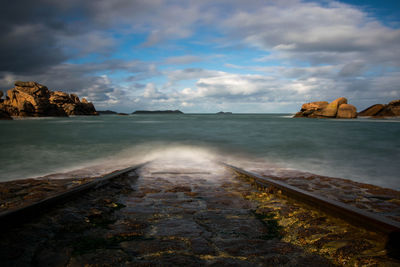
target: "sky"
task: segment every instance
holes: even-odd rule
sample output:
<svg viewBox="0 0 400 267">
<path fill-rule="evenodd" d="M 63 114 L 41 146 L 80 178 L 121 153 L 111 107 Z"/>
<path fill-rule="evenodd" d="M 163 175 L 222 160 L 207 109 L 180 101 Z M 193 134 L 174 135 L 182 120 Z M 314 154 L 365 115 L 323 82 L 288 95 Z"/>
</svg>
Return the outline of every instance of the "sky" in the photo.
<svg viewBox="0 0 400 267">
<path fill-rule="evenodd" d="M 384 103 L 400 98 L 400 1 L 349 0 L 345 1 L 259 0 L 102 0 L 93 1 L 4 0 L 0 12 L 0 89 L 4 92 L 12 87 L 15 80 L 34 81 L 46 85 L 49 89 L 75 93 L 93 102 L 97 110 L 111 109 L 120 112 L 130 112 L 138 110 L 178 109 L 188 113 L 212 113 L 220 111 L 229 111 L 237 113 L 289 113 L 298 111 L 303 103 L 315 101 L 330 101 L 343 96 L 360 111 L 373 104 Z"/>
</svg>

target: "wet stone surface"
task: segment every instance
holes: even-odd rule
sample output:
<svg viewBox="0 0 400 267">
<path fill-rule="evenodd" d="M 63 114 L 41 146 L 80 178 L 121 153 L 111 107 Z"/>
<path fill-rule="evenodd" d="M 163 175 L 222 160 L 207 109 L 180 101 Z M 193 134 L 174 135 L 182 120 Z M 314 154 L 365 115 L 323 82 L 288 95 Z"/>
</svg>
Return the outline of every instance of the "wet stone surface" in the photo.
<svg viewBox="0 0 400 267">
<path fill-rule="evenodd" d="M 94 177 L 88 178 L 78 178 L 58 179 L 54 179 L 51 177 L 46 178 L 36 179 L 27 179 L 4 182 L 0 182 L 0 212 L 21 208 L 47 198 L 66 191 L 78 186 L 94 180 Z"/>
<path fill-rule="evenodd" d="M 254 171 L 266 177 L 274 179 L 315 194 L 344 203 L 351 206 L 386 217 L 392 220 L 400 222 L 400 192 L 392 189 L 379 187 L 374 185 L 356 182 L 346 179 L 336 178 L 312 174 L 310 173 L 301 173 L 297 171 L 283 170 L 284 171 L 274 170 L 273 172 L 266 170 L 259 169 Z"/>
<path fill-rule="evenodd" d="M 134 172 L 125 175 L 104 186 L 57 207 L 28 224 L 11 227 L 0 235 L 0 258 L 2 266 L 201 266 L 328 266 L 348 264 L 352 265 L 399 264 L 397 260 L 386 256 L 385 241 L 378 236 L 330 218 L 283 198 L 279 194 L 262 192 L 224 168 L 207 161 L 199 161 L 180 159 L 179 162 L 163 160 L 155 161 Z"/>
</svg>

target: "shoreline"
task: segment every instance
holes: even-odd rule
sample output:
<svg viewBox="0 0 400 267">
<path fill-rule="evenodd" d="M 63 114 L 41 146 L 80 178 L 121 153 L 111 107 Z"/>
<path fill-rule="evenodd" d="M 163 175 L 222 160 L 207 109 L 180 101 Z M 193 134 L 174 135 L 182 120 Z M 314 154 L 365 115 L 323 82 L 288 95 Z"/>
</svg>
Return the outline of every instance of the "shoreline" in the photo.
<svg viewBox="0 0 400 267">
<path fill-rule="evenodd" d="M 325 176 L 304 172 L 296 172 L 277 175 L 272 175 L 266 170 L 259 169 L 254 171 L 260 175 L 266 177 L 273 179 L 312 193 L 367 211 L 383 216 L 395 221 L 400 222 L 400 190 L 396 190 L 366 183 L 358 182 L 343 178 Z M 62 173 L 57 173 L 39 177 L 22 179 L 0 182 L 0 213 L 21 208 L 72 189 L 76 187 L 102 178 L 119 170 L 113 170 L 99 176 L 70 178 L 74 174 Z M 59 176 L 67 176 L 67 178 L 62 178 Z"/>
<path fill-rule="evenodd" d="M 308 173 L 301 175 L 296 174 L 295 176 L 290 175 L 274 176 L 260 172 L 261 176 L 268 177 L 274 180 L 280 181 L 303 190 L 352 206 L 359 209 L 381 215 L 395 221 L 400 222 L 400 191 L 375 185 L 353 181 L 349 179 L 325 176 Z"/>
</svg>

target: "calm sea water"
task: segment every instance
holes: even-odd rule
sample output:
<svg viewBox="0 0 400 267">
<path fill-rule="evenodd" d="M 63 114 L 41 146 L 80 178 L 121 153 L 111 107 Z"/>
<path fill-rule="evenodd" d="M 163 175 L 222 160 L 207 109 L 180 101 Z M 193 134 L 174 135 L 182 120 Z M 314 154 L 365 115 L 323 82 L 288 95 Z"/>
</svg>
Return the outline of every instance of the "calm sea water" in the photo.
<svg viewBox="0 0 400 267">
<path fill-rule="evenodd" d="M 391 188 L 400 189 L 400 120 L 382 120 L 366 119 L 346 120 L 292 119 L 290 114 L 240 114 L 228 115 L 187 114 L 183 115 L 132 115 L 128 116 L 106 115 L 95 117 L 85 117 L 25 119 L 10 121 L 0 121 L 0 181 L 41 176 L 57 173 L 65 173 L 54 177 L 97 175 L 159 157 L 176 157 L 176 161 L 186 157 L 206 157 L 229 162 L 252 169 L 286 170 L 286 169 L 344 178 Z"/>
</svg>

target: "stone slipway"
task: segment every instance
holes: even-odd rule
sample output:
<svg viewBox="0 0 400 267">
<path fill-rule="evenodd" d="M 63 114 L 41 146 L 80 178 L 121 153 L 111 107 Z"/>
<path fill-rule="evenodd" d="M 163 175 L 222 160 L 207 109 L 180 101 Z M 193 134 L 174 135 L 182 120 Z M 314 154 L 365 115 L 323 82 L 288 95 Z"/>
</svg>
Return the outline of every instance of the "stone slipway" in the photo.
<svg viewBox="0 0 400 267">
<path fill-rule="evenodd" d="M 288 197 L 306 204 L 315 209 L 320 210 L 333 216 L 344 220 L 354 225 L 368 229 L 372 231 L 379 232 L 392 238 L 397 237 L 400 233 L 400 223 L 383 216 L 378 215 L 371 212 L 348 205 L 347 205 L 342 202 L 327 198 L 279 181 L 253 173 L 231 165 L 225 164 L 225 166 L 236 172 L 252 183 L 264 190 L 279 190 L 280 193 Z"/>
<path fill-rule="evenodd" d="M 285 198 L 274 192 L 261 191 L 241 179 L 233 172 L 208 160 L 190 159 L 159 160 L 115 178 L 106 185 L 86 192 L 23 225 L 12 227 L 0 234 L 0 260 L 3 266 L 161 266 L 175 266 L 179 265 L 196 266 L 309 266 L 360 265 L 372 266 L 376 264 L 396 266 L 400 263 L 386 246 L 386 240 L 380 235 L 353 226 Z"/>
</svg>

